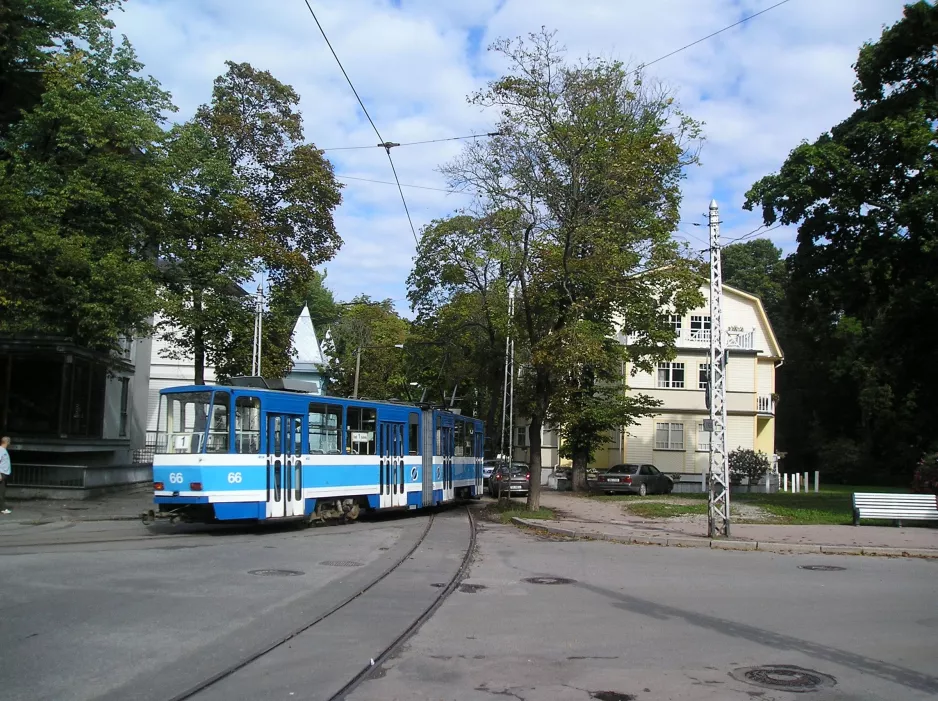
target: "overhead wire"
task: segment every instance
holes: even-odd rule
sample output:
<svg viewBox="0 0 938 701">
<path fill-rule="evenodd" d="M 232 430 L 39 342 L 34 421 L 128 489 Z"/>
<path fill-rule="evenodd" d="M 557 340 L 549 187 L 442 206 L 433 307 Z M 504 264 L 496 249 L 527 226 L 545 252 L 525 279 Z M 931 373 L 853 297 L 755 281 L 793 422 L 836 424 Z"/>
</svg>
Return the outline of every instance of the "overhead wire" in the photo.
<svg viewBox="0 0 938 701">
<path fill-rule="evenodd" d="M 417 141 L 410 142 L 396 143 L 389 142 L 366 146 L 329 147 L 331 148 L 318 149 L 324 152 L 328 151 L 349 150 L 357 150 L 379 148 L 398 147 L 419 145 L 452 141 L 490 137 L 500 135 L 500 132 L 489 132 L 484 134 L 476 134 Z"/>
<path fill-rule="evenodd" d="M 402 201 L 415 242 L 419 247 L 419 240 L 404 195 L 390 152 L 391 145 L 383 138 L 349 77 L 308 0 L 304 1 L 330 50 L 340 68 L 364 113 L 386 151 Z"/>
<path fill-rule="evenodd" d="M 440 188 L 435 187 L 401 183 L 401 187 L 404 187 L 436 191 L 452 194 L 460 194 L 473 197 L 472 193 L 460 190 Z M 361 181 L 371 183 L 391 185 L 396 185 L 397 183 L 390 181 L 386 181 L 339 174 L 334 177 L 341 179 Z"/>
<path fill-rule="evenodd" d="M 647 67 L 663 60 L 683 51 L 708 39 L 718 35 L 726 31 L 780 6 L 785 4 L 791 0 L 782 0 L 778 3 L 746 17 L 736 22 L 708 35 L 657 58 L 649 62 L 640 64 L 631 74 L 637 73 Z"/>
</svg>

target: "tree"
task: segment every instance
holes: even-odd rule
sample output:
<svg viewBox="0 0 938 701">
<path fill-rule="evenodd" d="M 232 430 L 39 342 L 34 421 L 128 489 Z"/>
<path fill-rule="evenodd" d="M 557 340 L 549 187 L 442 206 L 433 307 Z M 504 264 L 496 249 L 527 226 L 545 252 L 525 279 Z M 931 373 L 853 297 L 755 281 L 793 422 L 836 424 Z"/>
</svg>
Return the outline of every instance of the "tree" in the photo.
<svg viewBox="0 0 938 701">
<path fill-rule="evenodd" d="M 203 249 L 190 245 L 191 232 L 181 231 L 181 240 L 175 242 L 181 268 L 189 266 L 205 270 L 206 278 L 190 279 L 189 288 L 166 289 L 165 312 L 182 331 L 174 336 L 174 353 L 194 355 L 196 383 L 202 383 L 206 354 L 225 366 L 222 373 L 233 372 L 243 361 L 248 325 L 243 302 L 218 294 L 226 275 L 235 285 L 264 270 L 274 288 L 283 290 L 310 282 L 315 266 L 332 258 L 341 244 L 331 215 L 342 199 L 331 165 L 313 145 L 303 143 L 302 118 L 296 107 L 300 99 L 294 90 L 265 71 L 254 70 L 249 64 L 226 62 L 226 73 L 215 80 L 211 103 L 198 109 L 192 126 L 206 133 L 217 158 L 225 160 L 238 186 L 236 206 L 228 216 L 203 220 L 197 237 L 216 242 L 212 247 Z M 286 372 L 289 350 L 285 320 L 280 319 L 270 331 L 281 341 L 278 354 L 269 368 L 275 373 Z M 207 188 L 199 193 L 215 200 L 205 203 L 205 211 L 218 213 L 228 207 L 229 192 Z M 203 307 L 201 296 L 209 295 L 217 303 Z"/>
<path fill-rule="evenodd" d="M 731 244 L 721 249 L 721 261 L 724 283 L 759 297 L 777 334 L 784 324 L 788 271 L 780 249 L 767 239 L 756 239 L 747 242 Z"/>
<path fill-rule="evenodd" d="M 497 255 L 489 255 L 497 246 L 499 238 L 497 218 L 477 218 L 467 214 L 434 221 L 422 231 L 420 252 L 408 281 L 408 296 L 418 317 L 413 328 L 414 341 L 408 343 L 422 371 L 418 378 L 430 397 L 443 396 L 447 388 L 462 387 L 463 394 L 474 398 L 462 407 L 468 414 L 484 417 L 488 430 L 486 450 L 490 455 L 498 451 L 501 441 L 492 433 L 500 417 L 507 322 L 507 289 L 504 268 Z"/>
<path fill-rule="evenodd" d="M 757 452 L 750 449 L 739 448 L 730 452 L 728 456 L 729 468 L 733 482 L 738 483 L 745 476 L 748 486 L 755 486 L 764 476 L 770 467 L 768 457 L 761 451 Z"/>
<path fill-rule="evenodd" d="M 791 281 L 790 293 L 801 345 L 810 352 L 811 371 L 804 384 L 809 397 L 804 434 L 812 437 L 816 449 L 839 442 L 863 458 L 862 469 L 908 474 L 923 452 L 936 446 L 932 418 L 938 411 L 938 376 L 921 370 L 922 361 L 934 354 L 933 328 L 938 297 L 934 274 L 938 261 L 936 216 L 938 199 L 936 120 L 938 116 L 938 68 L 934 47 L 938 39 L 938 8 L 922 1 L 905 6 L 903 19 L 883 31 L 880 41 L 863 45 L 855 66 L 857 81 L 853 89 L 858 106 L 852 115 L 810 144 L 795 147 L 779 171 L 756 182 L 747 194 L 746 208 L 761 206 L 765 223 L 799 224 L 798 247 L 790 259 Z"/>
<path fill-rule="evenodd" d="M 517 393 L 519 412 L 529 417 L 531 472 L 541 474 L 541 430 L 561 387 L 582 386 L 585 398 L 593 395 L 592 368 L 581 363 L 583 342 L 592 344 L 585 356 L 608 351 L 638 367 L 651 368 L 652 359 L 674 353 L 674 338 L 662 309 L 685 310 L 699 298 L 697 282 L 670 235 L 678 221 L 681 169 L 697 160 L 689 146 L 698 138 L 698 125 L 678 111 L 667 92 L 647 85 L 620 64 L 591 59 L 572 66 L 565 63 L 552 35 L 543 31 L 526 41 L 499 41 L 491 47 L 509 61 L 509 73 L 472 97 L 472 103 L 499 111 L 498 136 L 468 145 L 461 156 L 443 168 L 452 185 L 478 193 L 480 213 L 490 225 L 465 239 L 474 251 L 497 260 L 507 285 L 518 285 L 514 328 L 520 376 Z M 611 337 L 624 327 L 637 341 L 631 345 L 596 343 L 598 336 Z M 427 288 L 449 294 L 466 287 L 455 278 Z M 528 508 L 539 508 L 539 479 L 532 479 Z M 418 246 L 418 262 L 431 255 L 431 245 Z M 594 325 L 588 337 L 581 332 L 581 322 Z"/>
<path fill-rule="evenodd" d="M 146 320 L 155 310 L 152 256 L 161 232 L 166 189 L 161 150 L 163 112 L 173 108 L 168 95 L 152 80 L 137 75 L 142 68 L 127 40 L 116 46 L 98 17 L 96 30 L 86 32 L 82 49 L 67 43 L 62 51 L 49 55 L 41 65 L 43 90 L 40 101 L 11 126 L 0 148 L 0 331 L 65 335 L 90 348 L 114 348 L 122 334 L 150 331 Z M 42 52 L 40 47 L 26 53 L 34 63 Z"/>
<path fill-rule="evenodd" d="M 74 53 L 76 46 L 85 43 L 94 44 L 100 40 L 101 34 L 113 28 L 113 23 L 106 17 L 109 11 L 120 4 L 121 0 L 5 0 L 0 6 L 0 139 L 4 136 L 9 125 L 18 120 L 22 111 L 32 109 L 40 98 L 44 87 L 42 77 L 48 65 L 56 54 Z"/>
<path fill-rule="evenodd" d="M 334 346 L 334 354 L 330 361 L 330 394 L 337 396 L 352 396 L 355 382 L 356 355 L 360 352 L 358 396 L 378 399 L 400 398 L 406 394 L 406 379 L 401 349 L 396 345 L 403 345 L 407 337 L 408 323 L 397 315 L 390 299 L 379 302 L 372 301 L 367 295 L 358 296 L 343 310 L 339 319 L 332 328 L 332 339 Z"/>
<path fill-rule="evenodd" d="M 205 362 L 220 368 L 223 376 L 230 372 L 231 359 L 237 356 L 238 336 L 250 325 L 253 309 L 252 298 L 244 294 L 242 287 L 255 274 L 250 226 L 252 213 L 250 204 L 242 194 L 243 184 L 235 174 L 228 153 L 217 146 L 207 129 L 198 123 L 191 122 L 174 129 L 170 136 L 167 161 L 172 190 L 168 210 L 168 228 L 171 233 L 161 244 L 160 266 L 163 273 L 160 294 L 162 319 L 157 329 L 167 344 L 167 357 L 181 359 L 191 355 L 194 359 L 194 384 L 204 384 Z"/>
</svg>

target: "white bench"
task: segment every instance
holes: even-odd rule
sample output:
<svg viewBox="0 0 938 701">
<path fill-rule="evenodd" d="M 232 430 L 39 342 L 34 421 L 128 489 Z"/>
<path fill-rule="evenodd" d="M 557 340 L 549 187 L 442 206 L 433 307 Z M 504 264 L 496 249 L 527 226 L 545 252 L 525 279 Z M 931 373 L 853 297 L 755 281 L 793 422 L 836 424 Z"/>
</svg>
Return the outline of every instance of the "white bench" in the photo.
<svg viewBox="0 0 938 701">
<path fill-rule="evenodd" d="M 873 493 L 853 493 L 853 521 L 855 526 L 859 525 L 860 519 L 880 519 L 895 520 L 900 528 L 903 520 L 938 520 L 938 506 L 935 495 L 920 494 Z"/>
</svg>

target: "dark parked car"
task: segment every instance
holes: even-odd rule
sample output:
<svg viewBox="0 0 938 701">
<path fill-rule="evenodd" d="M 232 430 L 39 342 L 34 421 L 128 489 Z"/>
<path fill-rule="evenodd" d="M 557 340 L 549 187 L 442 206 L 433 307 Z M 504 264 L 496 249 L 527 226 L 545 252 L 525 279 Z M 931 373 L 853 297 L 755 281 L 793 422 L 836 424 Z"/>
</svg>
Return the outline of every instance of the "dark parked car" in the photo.
<svg viewBox="0 0 938 701">
<path fill-rule="evenodd" d="M 526 463 L 518 462 L 512 462 L 510 467 L 504 463 L 498 464 L 493 471 L 489 479 L 489 492 L 492 497 L 499 498 L 506 491 L 508 496 L 528 496 L 530 481 L 530 468 Z"/>
<path fill-rule="evenodd" d="M 595 489 L 607 493 L 636 493 L 642 496 L 658 493 L 663 494 L 670 494 L 673 489 L 674 483 L 671 477 L 659 471 L 655 466 L 648 464 L 619 464 L 596 476 Z"/>
<path fill-rule="evenodd" d="M 502 461 L 495 459 L 484 460 L 482 469 L 483 473 L 483 491 L 488 491 L 489 487 L 490 476 L 498 464 L 504 464 L 504 461 Z"/>
</svg>

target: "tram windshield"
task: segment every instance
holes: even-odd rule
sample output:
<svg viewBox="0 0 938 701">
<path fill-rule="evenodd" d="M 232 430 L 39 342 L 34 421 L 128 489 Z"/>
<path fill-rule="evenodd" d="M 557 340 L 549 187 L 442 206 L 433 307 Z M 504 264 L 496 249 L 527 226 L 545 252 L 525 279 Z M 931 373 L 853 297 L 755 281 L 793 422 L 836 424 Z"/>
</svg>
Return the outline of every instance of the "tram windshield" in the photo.
<svg viewBox="0 0 938 701">
<path fill-rule="evenodd" d="M 156 452 L 162 454 L 185 454 L 205 452 L 203 446 L 210 452 L 228 452 L 228 427 L 229 395 L 225 392 L 199 391 L 195 392 L 165 393 L 161 395 L 157 426 L 157 439 Z M 215 407 L 212 403 L 214 393 Z"/>
</svg>

